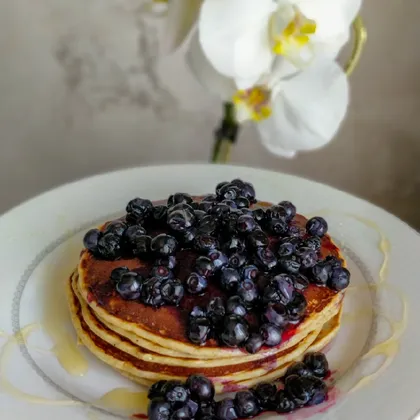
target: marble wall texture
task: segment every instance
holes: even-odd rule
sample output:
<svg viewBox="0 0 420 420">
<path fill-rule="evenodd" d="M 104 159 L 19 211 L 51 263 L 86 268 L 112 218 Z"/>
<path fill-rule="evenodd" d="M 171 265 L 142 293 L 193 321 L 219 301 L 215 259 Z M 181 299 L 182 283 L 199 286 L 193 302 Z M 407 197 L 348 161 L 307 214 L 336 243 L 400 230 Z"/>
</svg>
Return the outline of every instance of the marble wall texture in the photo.
<svg viewBox="0 0 420 420">
<path fill-rule="evenodd" d="M 212 140 L 212 132 L 221 112 L 218 100 L 210 96 L 194 81 L 183 61 L 182 51 L 170 56 L 158 57 L 162 25 L 141 14 L 143 0 L 1 0 L 0 8 L 0 212 L 37 193 L 67 181 L 118 168 L 161 162 L 203 161 L 208 158 Z M 327 183 L 365 198 L 386 208 L 420 228 L 420 51 L 418 47 L 420 0 L 365 0 L 363 15 L 369 30 L 369 40 L 360 66 L 352 77 L 352 102 L 348 117 L 335 142 L 323 150 L 303 155 L 294 160 L 283 160 L 270 155 L 261 145 L 252 127 L 243 130 L 239 143 L 233 154 L 233 162 L 293 173 Z"/>
</svg>

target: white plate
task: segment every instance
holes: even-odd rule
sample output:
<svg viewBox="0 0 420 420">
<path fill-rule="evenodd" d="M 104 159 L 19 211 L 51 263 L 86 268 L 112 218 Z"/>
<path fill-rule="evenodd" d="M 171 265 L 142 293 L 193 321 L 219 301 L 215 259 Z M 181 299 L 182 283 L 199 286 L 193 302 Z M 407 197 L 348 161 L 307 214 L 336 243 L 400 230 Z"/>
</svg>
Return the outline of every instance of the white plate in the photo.
<svg viewBox="0 0 420 420">
<path fill-rule="evenodd" d="M 262 170 L 229 166 L 211 166 L 203 164 L 149 167 L 110 173 L 70 184 L 44 194 L 14 209 L 0 218 L 1 287 L 0 292 L 0 394 L 0 406 L 9 419 L 32 419 L 58 418 L 65 420 L 121 418 L 121 411 L 113 405 L 99 411 L 91 405 L 103 395 L 116 388 L 139 389 L 91 356 L 85 349 L 81 350 L 88 361 L 88 372 L 83 376 L 73 376 L 63 369 L 51 349 L 52 342 L 43 325 L 46 316 L 75 337 L 67 315 L 62 282 L 77 264 L 83 233 L 90 227 L 123 211 L 127 200 L 139 195 L 158 201 L 176 190 L 197 194 L 212 192 L 218 182 L 239 177 L 254 183 L 259 199 L 274 202 L 290 200 L 296 204 L 299 212 L 306 215 L 321 214 L 329 221 L 331 235 L 343 246 L 352 274 L 352 284 L 345 297 L 345 313 L 341 330 L 328 351 L 335 389 L 329 402 L 322 407 L 289 415 L 287 419 L 312 418 L 349 420 L 360 419 L 412 420 L 420 408 L 420 364 L 417 358 L 420 346 L 420 330 L 417 323 L 420 318 L 420 281 L 418 271 L 420 256 L 420 236 L 398 219 L 373 205 L 327 186 L 290 176 Z M 27 343 L 17 342 L 12 335 L 29 325 L 33 326 Z"/>
</svg>

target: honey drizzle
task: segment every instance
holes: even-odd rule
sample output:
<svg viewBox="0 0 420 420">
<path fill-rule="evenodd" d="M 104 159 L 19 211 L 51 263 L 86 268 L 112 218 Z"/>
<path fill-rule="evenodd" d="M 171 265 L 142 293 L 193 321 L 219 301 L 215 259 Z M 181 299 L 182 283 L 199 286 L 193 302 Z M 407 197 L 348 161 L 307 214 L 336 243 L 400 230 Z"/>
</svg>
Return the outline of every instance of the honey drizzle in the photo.
<svg viewBox="0 0 420 420">
<path fill-rule="evenodd" d="M 129 411 L 131 415 L 134 413 L 143 414 L 147 413 L 148 402 L 147 393 L 146 391 L 135 391 L 125 388 L 116 388 L 103 395 L 100 399 L 95 402 L 94 404 L 101 407 L 111 409 Z"/>
<path fill-rule="evenodd" d="M 45 305 L 43 317 L 42 327 L 53 342 L 53 346 L 51 350 L 55 355 L 59 363 L 68 374 L 75 376 L 83 376 L 88 370 L 88 364 L 87 360 L 81 351 L 79 345 L 70 332 L 66 327 L 69 317 L 69 311 L 65 299 L 60 299 L 63 294 L 63 283 L 58 281 L 50 282 L 46 288 L 47 293 L 45 297 Z"/>
<path fill-rule="evenodd" d="M 0 353 L 0 386 L 2 390 L 7 392 L 10 395 L 16 398 L 30 403 L 39 404 L 46 404 L 56 406 L 67 406 L 82 405 L 79 402 L 71 400 L 56 400 L 44 398 L 26 393 L 17 388 L 7 379 L 6 372 L 6 367 L 14 349 L 20 344 L 26 341 L 30 334 L 40 328 L 40 325 L 36 324 L 30 324 L 17 333 L 9 337 L 2 347 Z"/>
<path fill-rule="evenodd" d="M 372 357 L 383 355 L 385 359 L 379 368 L 371 374 L 366 375 L 362 378 L 351 388 L 349 392 L 353 392 L 367 385 L 381 375 L 389 366 L 398 353 L 400 346 L 400 339 L 407 327 L 408 319 L 408 307 L 407 300 L 403 293 L 394 286 L 387 282 L 391 245 L 389 240 L 377 223 L 363 217 L 348 213 L 342 214 L 353 219 L 374 230 L 380 236 L 378 247 L 383 256 L 383 260 L 379 272 L 379 279 L 377 283 L 372 285 L 367 285 L 368 288 L 379 290 L 383 288 L 393 289 L 400 299 L 402 304 L 402 315 L 400 321 L 394 321 L 382 314 L 378 314 L 386 319 L 391 328 L 392 333 L 389 338 L 379 343 L 366 352 L 360 359 L 366 360 Z M 331 210 L 323 209 L 316 214 L 327 214 L 332 212 Z M 347 291 L 359 289 L 357 287 L 349 287 Z"/>
</svg>

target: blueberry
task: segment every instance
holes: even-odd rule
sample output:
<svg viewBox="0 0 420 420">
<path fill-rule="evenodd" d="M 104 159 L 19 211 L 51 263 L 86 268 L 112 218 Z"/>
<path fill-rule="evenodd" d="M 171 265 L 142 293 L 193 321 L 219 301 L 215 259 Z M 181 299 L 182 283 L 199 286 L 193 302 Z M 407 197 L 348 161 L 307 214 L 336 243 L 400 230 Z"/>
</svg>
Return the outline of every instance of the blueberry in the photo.
<svg viewBox="0 0 420 420">
<path fill-rule="evenodd" d="M 309 285 L 309 281 L 307 277 L 300 273 L 298 273 L 293 279 L 294 286 L 297 291 L 302 291 L 306 289 Z"/>
<path fill-rule="evenodd" d="M 207 318 L 203 317 L 194 317 L 196 318 L 191 318 L 188 326 L 187 333 L 189 339 L 192 343 L 198 345 L 204 345 L 211 331 L 211 327 L 210 322 Z"/>
<path fill-rule="evenodd" d="M 195 401 L 193 399 L 189 399 L 186 403 L 186 407 L 187 405 L 190 410 L 192 415 L 193 420 L 197 414 L 197 413 L 199 409 L 199 404 Z"/>
<path fill-rule="evenodd" d="M 85 235 L 83 241 L 84 247 L 90 251 L 94 253 L 97 253 L 98 247 L 98 242 L 102 235 L 102 233 L 97 229 L 90 229 Z"/>
<path fill-rule="evenodd" d="M 309 219 L 306 224 L 306 229 L 308 233 L 309 234 L 313 236 L 323 237 L 326 233 L 328 229 L 328 225 L 326 221 L 321 217 L 314 217 L 310 219 Z"/>
<path fill-rule="evenodd" d="M 150 236 L 146 235 L 141 235 L 136 238 L 136 242 L 133 245 L 133 247 L 132 251 L 134 255 L 139 256 L 146 256 L 149 252 L 150 254 L 152 238 Z"/>
<path fill-rule="evenodd" d="M 135 245 L 138 239 L 143 236 L 146 235 L 146 230 L 140 225 L 133 225 L 128 227 L 124 234 L 124 238 L 125 242 L 129 245 L 130 248 L 134 248 Z"/>
<path fill-rule="evenodd" d="M 195 418 L 194 417 L 190 408 L 187 404 L 174 411 L 170 418 L 172 420 L 192 420 Z"/>
<path fill-rule="evenodd" d="M 118 220 L 117 221 L 113 221 L 107 224 L 104 231 L 104 234 L 111 233 L 121 237 L 127 229 L 127 225 L 123 222 Z"/>
<path fill-rule="evenodd" d="M 234 420 L 238 419 L 238 415 L 235 408 L 234 400 L 230 398 L 226 398 L 216 403 L 215 413 L 218 420 Z"/>
<path fill-rule="evenodd" d="M 236 205 L 239 209 L 248 208 L 250 207 L 250 203 L 249 199 L 243 196 L 239 196 L 235 201 Z"/>
<path fill-rule="evenodd" d="M 294 295 L 294 284 L 293 279 L 290 275 L 286 274 L 278 274 L 270 281 L 270 285 L 278 292 L 279 298 L 279 302 L 283 304 L 283 305 L 287 305 L 293 299 Z"/>
<path fill-rule="evenodd" d="M 313 375 L 311 370 L 305 363 L 301 362 L 295 362 L 288 367 L 284 376 L 285 379 L 290 376 L 292 375 L 303 376 L 309 376 Z"/>
<path fill-rule="evenodd" d="M 110 273 L 110 278 L 113 283 L 116 284 L 120 281 L 122 274 L 129 272 L 129 269 L 127 267 L 123 266 L 124 267 L 118 267 L 112 270 L 111 275 Z"/>
<path fill-rule="evenodd" d="M 295 410 L 296 407 L 294 402 L 288 394 L 283 390 L 279 390 L 276 394 L 274 400 L 275 408 L 278 413 L 282 414 L 289 413 Z"/>
<path fill-rule="evenodd" d="M 224 267 L 228 264 L 228 257 L 220 251 L 216 249 L 213 249 L 209 251 L 208 256 L 212 262 L 213 266 L 213 271 L 219 270 L 220 269 Z"/>
<path fill-rule="evenodd" d="M 252 214 L 256 222 L 260 224 L 263 224 L 265 220 L 266 216 L 265 212 L 263 208 L 257 208 L 252 210 Z"/>
<path fill-rule="evenodd" d="M 325 259 L 324 262 L 329 265 L 332 269 L 339 268 L 341 268 L 343 265 L 343 260 L 337 257 L 332 255 L 328 255 Z"/>
<path fill-rule="evenodd" d="M 245 264 L 247 260 L 245 255 L 240 253 L 233 253 L 229 258 L 229 266 L 237 269 L 241 267 Z"/>
<path fill-rule="evenodd" d="M 180 209 L 169 212 L 167 218 L 167 223 L 171 229 L 177 232 L 183 232 L 189 229 L 194 225 L 196 218 L 194 211 L 189 205 L 188 208 Z"/>
<path fill-rule="evenodd" d="M 217 195 L 220 201 L 221 200 L 234 200 L 238 197 L 242 195 L 241 191 L 238 187 L 231 183 L 229 183 L 220 188 Z"/>
<path fill-rule="evenodd" d="M 276 408 L 275 402 L 275 398 L 277 391 L 277 386 L 271 383 L 260 383 L 255 387 L 254 392 L 257 398 L 262 409 L 267 410 L 272 410 Z"/>
<path fill-rule="evenodd" d="M 347 288 L 350 282 L 350 272 L 345 268 L 340 268 L 334 268 L 331 273 L 330 277 L 328 281 L 328 286 L 334 290 L 337 291 L 341 291 Z"/>
<path fill-rule="evenodd" d="M 214 397 L 215 393 L 215 389 L 213 384 L 210 379 L 202 375 L 198 374 L 194 374 L 189 376 L 186 382 L 186 386 L 187 386 L 190 392 L 192 399 L 201 403 L 207 403 L 212 401 Z"/>
<path fill-rule="evenodd" d="M 157 254 L 164 257 L 172 255 L 176 252 L 178 244 L 177 240 L 172 236 L 165 234 L 159 234 L 152 239 L 151 244 L 151 250 Z"/>
<path fill-rule="evenodd" d="M 296 250 L 296 254 L 298 255 L 300 259 L 301 267 L 305 269 L 315 266 L 318 261 L 318 259 L 317 252 L 307 247 L 301 247 Z"/>
<path fill-rule="evenodd" d="M 287 394 L 291 397 L 296 406 L 301 407 L 307 404 L 310 400 L 314 392 L 311 379 L 307 377 L 301 377 L 297 375 L 291 375 L 286 378 L 285 383 L 285 390 Z"/>
<path fill-rule="evenodd" d="M 237 413 L 240 418 L 250 418 L 256 416 L 261 411 L 258 400 L 252 391 L 247 390 L 245 391 L 240 391 L 236 393 L 234 400 L 235 407 Z"/>
<path fill-rule="evenodd" d="M 195 238 L 194 243 L 194 248 L 199 252 L 206 253 L 211 250 L 214 249 L 218 248 L 219 246 L 218 240 L 214 237 L 207 234 L 200 234 Z"/>
<path fill-rule="evenodd" d="M 194 210 L 194 212 L 196 219 L 199 223 L 206 217 L 207 217 L 207 213 L 202 210 L 196 209 L 198 210 Z"/>
<path fill-rule="evenodd" d="M 218 194 L 219 196 L 220 191 L 224 186 L 229 184 L 229 182 L 225 181 L 218 183 L 215 190 L 217 196 Z"/>
<path fill-rule="evenodd" d="M 164 304 L 164 300 L 161 291 L 162 281 L 155 278 L 150 278 L 143 283 L 142 291 L 141 296 L 143 303 L 155 307 L 159 307 Z"/>
<path fill-rule="evenodd" d="M 195 270 L 200 276 L 207 277 L 211 275 L 213 270 L 213 266 L 212 262 L 209 258 L 204 256 L 201 256 L 196 259 L 195 264 Z"/>
<path fill-rule="evenodd" d="M 171 409 L 170 404 L 163 399 L 162 399 L 156 398 L 158 399 L 153 399 L 149 405 L 148 410 L 148 419 L 151 420 L 169 420 L 171 415 Z"/>
<path fill-rule="evenodd" d="M 294 244 L 290 242 L 284 242 L 279 245 L 278 254 L 281 258 L 290 256 L 295 252 L 296 248 Z"/>
<path fill-rule="evenodd" d="M 238 271 L 237 270 L 233 268 L 226 267 L 221 270 L 220 275 L 220 283 L 223 289 L 229 292 L 235 292 L 238 286 L 241 279 L 240 280 L 240 275 Z"/>
<path fill-rule="evenodd" d="M 208 194 L 202 198 L 202 201 L 206 201 L 216 203 L 218 202 L 218 199 L 216 194 Z"/>
<path fill-rule="evenodd" d="M 220 224 L 221 230 L 225 235 L 232 234 L 236 235 L 238 234 L 237 227 L 237 222 L 238 218 L 243 214 L 241 213 L 236 211 L 227 214 L 223 216 L 220 220 Z"/>
<path fill-rule="evenodd" d="M 278 205 L 274 205 L 274 206 L 269 207 L 266 211 L 267 220 L 269 221 L 274 219 L 277 220 L 282 220 L 285 224 L 288 219 L 287 213 L 286 209 L 282 206 Z"/>
<path fill-rule="evenodd" d="M 213 234 L 216 230 L 218 226 L 218 222 L 217 218 L 211 215 L 207 215 L 202 218 L 201 219 L 198 224 L 198 232 L 202 234 L 206 234 L 209 235 Z"/>
<path fill-rule="evenodd" d="M 306 231 L 304 229 L 297 225 L 292 223 L 288 227 L 287 236 L 300 239 L 301 238 L 306 234 Z"/>
<path fill-rule="evenodd" d="M 119 257 L 121 248 L 120 246 L 121 238 L 115 234 L 109 233 L 100 237 L 98 241 L 97 250 L 97 254 L 102 258 L 108 260 L 114 260 Z"/>
<path fill-rule="evenodd" d="M 319 251 L 321 248 L 321 241 L 319 237 L 317 236 L 311 236 L 307 238 L 306 238 L 303 243 L 304 246 L 309 248 L 315 251 Z"/>
<path fill-rule="evenodd" d="M 225 317 L 223 324 L 223 329 L 220 335 L 221 340 L 227 345 L 231 347 L 235 347 L 240 346 L 248 339 L 249 335 L 249 327 L 247 321 L 242 317 L 235 315 L 229 315 Z"/>
<path fill-rule="evenodd" d="M 235 201 L 231 200 L 230 200 L 224 199 L 226 200 L 221 201 L 221 203 L 226 205 L 233 209 L 237 209 L 238 207 Z"/>
<path fill-rule="evenodd" d="M 168 381 L 164 380 L 160 380 L 152 385 L 149 390 L 148 393 L 148 399 L 152 400 L 156 398 L 164 398 L 164 388 Z"/>
<path fill-rule="evenodd" d="M 311 377 L 306 379 L 310 381 L 310 383 L 306 386 L 312 388 L 311 391 L 311 397 L 307 404 L 307 406 L 312 406 L 320 404 L 324 402 L 327 398 L 328 394 L 328 390 L 326 385 L 323 381 L 318 378 L 314 377 Z"/>
<path fill-rule="evenodd" d="M 293 203 L 292 203 L 289 201 L 281 201 L 279 204 L 279 206 L 283 207 L 285 211 L 286 219 L 288 221 L 290 221 L 295 217 L 296 213 L 296 208 Z"/>
<path fill-rule="evenodd" d="M 198 208 L 198 209 L 203 211 L 207 213 L 209 212 L 216 203 L 213 201 L 209 201 L 203 200 L 199 203 Z"/>
<path fill-rule="evenodd" d="M 278 292 L 276 288 L 268 282 L 266 286 L 260 287 L 260 289 L 262 292 L 262 303 L 266 305 L 278 303 L 280 302 L 280 297 Z"/>
<path fill-rule="evenodd" d="M 304 315 L 306 311 L 307 306 L 307 302 L 305 298 L 302 293 L 296 292 L 295 292 L 293 300 L 286 307 L 290 321 L 300 321 Z"/>
<path fill-rule="evenodd" d="M 214 217 L 222 217 L 227 214 L 231 212 L 231 207 L 226 204 L 222 203 L 217 203 L 209 210 L 208 214 L 212 215 Z"/>
<path fill-rule="evenodd" d="M 279 264 L 283 270 L 284 270 L 289 273 L 293 274 L 298 273 L 301 267 L 301 261 L 299 257 L 295 255 L 292 255 L 287 257 L 283 257 L 279 259 Z"/>
<path fill-rule="evenodd" d="M 245 249 L 245 243 L 243 239 L 232 235 L 223 243 L 223 251 L 227 253 L 229 256 L 231 253 L 238 252 L 243 252 Z"/>
<path fill-rule="evenodd" d="M 192 197 L 188 194 L 184 193 L 175 193 L 168 198 L 167 203 L 168 207 L 172 207 L 178 204 L 191 204 L 193 201 Z"/>
<path fill-rule="evenodd" d="M 244 215 L 250 216 L 253 217 L 253 211 L 251 209 L 247 208 L 243 207 L 245 208 L 240 209 L 241 214 Z M 256 228 L 260 227 L 258 226 L 258 224 Z"/>
<path fill-rule="evenodd" d="M 268 223 L 268 229 L 275 235 L 280 236 L 284 236 L 288 231 L 288 227 L 286 222 L 282 219 L 270 219 Z"/>
<path fill-rule="evenodd" d="M 250 307 L 254 305 L 257 301 L 259 297 L 258 290 L 256 285 L 252 280 L 246 279 L 239 284 L 236 291 L 237 295 L 241 298 L 247 307 Z"/>
<path fill-rule="evenodd" d="M 167 219 L 168 207 L 164 205 L 156 205 L 158 206 L 154 206 L 154 207 L 151 214 L 152 214 L 152 218 L 153 222 L 159 225 L 164 224 L 165 224 Z"/>
<path fill-rule="evenodd" d="M 255 248 L 264 247 L 268 246 L 269 242 L 269 239 L 266 233 L 265 233 L 261 230 L 255 230 L 249 234 L 247 238 L 247 242 L 250 247 Z"/>
<path fill-rule="evenodd" d="M 184 287 L 182 283 L 177 279 L 170 279 L 165 281 L 161 288 L 161 294 L 166 303 L 177 306 L 179 305 L 184 295 Z"/>
<path fill-rule="evenodd" d="M 251 232 L 255 229 L 257 225 L 252 215 L 242 215 L 238 218 L 237 223 L 237 230 L 241 233 L 247 233 Z"/>
<path fill-rule="evenodd" d="M 165 393 L 164 397 L 166 401 L 170 403 L 174 407 L 179 407 L 185 404 L 189 398 L 190 393 L 187 387 L 184 386 L 176 381 L 168 381 L 164 387 L 164 391 Z"/>
<path fill-rule="evenodd" d="M 160 280 L 165 280 L 174 278 L 173 272 L 167 267 L 163 266 L 154 266 L 151 271 L 150 273 L 150 277 L 155 277 Z"/>
<path fill-rule="evenodd" d="M 160 266 L 164 266 L 172 270 L 173 269 L 175 268 L 176 264 L 176 260 L 175 256 L 174 256 L 170 255 L 172 256 L 162 257 L 161 257 L 155 260 L 155 265 Z"/>
<path fill-rule="evenodd" d="M 140 222 L 147 218 L 152 211 L 153 205 L 151 201 L 146 199 L 139 198 L 135 198 L 128 203 L 126 207 L 126 211 L 130 217 L 130 220 Z"/>
<path fill-rule="evenodd" d="M 308 368 L 316 377 L 323 378 L 327 376 L 329 369 L 329 365 L 327 360 L 324 354 L 320 352 L 315 352 L 313 353 L 307 353 L 304 358 L 303 362 Z"/>
<path fill-rule="evenodd" d="M 204 309 L 198 306 L 194 306 L 192 310 L 189 315 L 192 318 L 206 317 L 207 315 L 207 311 Z"/>
<path fill-rule="evenodd" d="M 253 281 L 257 279 L 259 272 L 258 268 L 254 265 L 248 265 L 241 267 L 240 273 L 243 280 L 253 280 Z"/>
<path fill-rule="evenodd" d="M 207 286 L 208 286 L 206 278 L 196 273 L 192 272 L 187 278 L 185 283 L 187 291 L 191 294 L 198 295 L 202 294 L 207 290 Z"/>
<path fill-rule="evenodd" d="M 196 419 L 199 420 L 213 420 L 216 418 L 215 415 L 215 410 L 216 404 L 214 400 L 204 402 L 200 403 L 199 408 Z"/>
<path fill-rule="evenodd" d="M 319 261 L 314 267 L 313 266 L 311 272 L 312 274 L 312 278 L 314 283 L 320 285 L 326 285 L 329 279 L 332 269 L 330 265 L 324 261 Z"/>
<path fill-rule="evenodd" d="M 215 297 L 208 302 L 207 307 L 207 315 L 210 320 L 215 327 L 219 327 L 226 313 L 225 305 L 223 299 L 219 297 Z"/>
<path fill-rule="evenodd" d="M 285 306 L 281 304 L 275 304 L 267 306 L 262 315 L 262 321 L 265 323 L 270 323 L 275 325 L 279 327 L 283 327 L 288 323 L 287 316 L 287 312 Z"/>
<path fill-rule="evenodd" d="M 274 268 L 277 264 L 278 263 L 277 259 L 274 254 L 269 248 L 265 248 L 261 247 L 256 250 L 256 261 L 255 259 L 256 264 L 260 266 L 265 270 L 270 270 Z"/>
<path fill-rule="evenodd" d="M 122 274 L 119 281 L 116 286 L 116 290 L 123 299 L 130 300 L 134 300 L 139 298 L 141 294 L 142 286 L 142 277 L 138 273 L 132 272 L 127 272 Z"/>
<path fill-rule="evenodd" d="M 232 314 L 240 316 L 244 316 L 247 314 L 247 310 L 242 299 L 238 296 L 232 296 L 227 300 L 226 307 L 226 311 L 228 315 Z"/>
<path fill-rule="evenodd" d="M 247 198 L 250 202 L 252 204 L 256 203 L 256 197 L 255 190 L 252 184 L 247 182 L 244 182 L 241 187 L 241 195 Z"/>
<path fill-rule="evenodd" d="M 264 342 L 264 344 L 271 347 L 276 346 L 281 343 L 282 337 L 282 332 L 281 328 L 273 324 L 269 323 L 266 323 L 260 326 L 260 332 Z"/>
<path fill-rule="evenodd" d="M 246 351 L 251 354 L 254 354 L 258 352 L 262 347 L 264 343 L 262 336 L 258 333 L 252 333 L 249 337 L 244 346 Z"/>
</svg>

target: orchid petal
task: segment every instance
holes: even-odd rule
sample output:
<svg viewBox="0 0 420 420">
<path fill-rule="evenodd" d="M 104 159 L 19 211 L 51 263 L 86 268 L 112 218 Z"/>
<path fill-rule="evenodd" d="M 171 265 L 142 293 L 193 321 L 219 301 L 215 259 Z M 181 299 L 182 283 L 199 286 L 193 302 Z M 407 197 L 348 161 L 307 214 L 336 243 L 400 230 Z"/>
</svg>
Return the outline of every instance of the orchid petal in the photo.
<svg viewBox="0 0 420 420">
<path fill-rule="evenodd" d="M 222 74 L 243 81 L 249 79 L 255 81 L 269 70 L 273 57 L 271 52 L 268 27 L 270 17 L 276 8 L 275 0 L 205 0 L 202 7 L 198 22 L 199 28 L 199 39 L 205 54 L 213 66 Z M 242 83 L 240 87 L 245 87 Z"/>
<path fill-rule="evenodd" d="M 283 82 L 283 86 L 278 86 L 281 90 L 274 94 L 272 116 L 266 120 L 259 123 L 257 127 L 262 138 L 263 143 L 272 153 L 287 157 L 292 157 L 299 151 L 317 149 L 326 145 L 336 134 L 345 116 L 348 105 L 349 96 L 348 81 L 343 71 L 335 62 L 323 59 L 317 59 L 310 67 L 288 80 Z"/>
<path fill-rule="evenodd" d="M 316 33 L 312 39 L 321 41 L 330 39 L 340 35 L 348 30 L 360 9 L 362 0 L 295 0 L 294 2 L 306 17 L 315 21 L 317 25 Z"/>
<path fill-rule="evenodd" d="M 230 79 L 217 72 L 217 70 L 213 67 L 204 54 L 200 45 L 197 32 L 195 32 L 191 39 L 190 45 L 186 55 L 186 61 L 195 77 L 200 84 L 211 93 L 219 95 L 223 101 L 230 101 L 236 89 L 233 79 Z"/>
<path fill-rule="evenodd" d="M 197 20 L 202 3 L 202 0 L 171 0 L 168 2 L 167 23 L 166 32 L 163 46 L 163 50 L 167 52 L 171 52 L 177 49 L 184 42 L 191 30 Z"/>
</svg>

